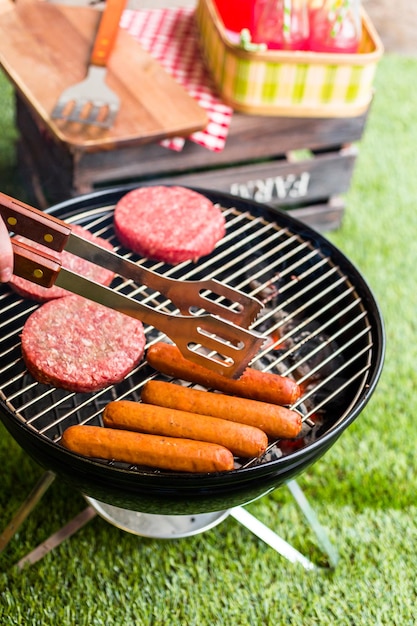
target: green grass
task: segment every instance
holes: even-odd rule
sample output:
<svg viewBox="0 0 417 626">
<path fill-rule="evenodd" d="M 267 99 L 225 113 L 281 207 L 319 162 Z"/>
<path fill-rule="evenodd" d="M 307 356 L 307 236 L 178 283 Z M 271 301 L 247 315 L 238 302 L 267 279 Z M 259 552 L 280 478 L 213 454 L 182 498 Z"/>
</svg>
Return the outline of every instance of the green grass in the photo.
<svg viewBox="0 0 417 626">
<path fill-rule="evenodd" d="M 0 623 L 4 625 L 168 625 L 231 625 L 356 626 L 406 626 L 415 624 L 417 523 L 417 499 L 415 390 L 417 386 L 416 296 L 417 240 L 417 186 L 416 163 L 417 60 L 387 55 L 380 63 L 376 79 L 376 95 L 362 141 L 342 228 L 328 235 L 365 275 L 380 305 L 386 324 L 387 352 L 383 376 L 367 408 L 324 457 L 297 479 L 341 556 L 337 570 L 306 571 L 300 566 L 289 563 L 230 518 L 214 529 L 200 535 L 174 541 L 143 539 L 124 532 L 97 518 L 38 563 L 19 573 L 12 565 L 86 506 L 81 496 L 56 481 L 0 557 Z M 288 490 L 284 487 L 248 506 L 249 510 L 318 564 L 326 562 Z M 0 491 L 0 528 L 4 527 L 42 472 L 0 425 L 0 449 L 2 484 Z M 11 92 L 3 79 L 1 83 L 0 189 L 9 190 L 15 178 L 13 171 Z"/>
</svg>

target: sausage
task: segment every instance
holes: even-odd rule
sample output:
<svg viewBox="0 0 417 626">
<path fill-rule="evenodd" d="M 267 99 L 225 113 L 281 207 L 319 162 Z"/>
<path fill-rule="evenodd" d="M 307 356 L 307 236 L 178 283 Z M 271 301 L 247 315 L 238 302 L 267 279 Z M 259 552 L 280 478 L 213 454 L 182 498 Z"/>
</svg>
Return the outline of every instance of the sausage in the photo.
<svg viewBox="0 0 417 626">
<path fill-rule="evenodd" d="M 134 465 L 142 465 L 154 468 L 165 469 L 183 472 L 215 472 L 232 470 L 234 466 L 232 453 L 224 447 L 215 444 L 184 439 L 158 436 L 96 426 L 74 425 L 65 430 L 61 439 L 61 444 L 70 451 L 89 457 L 125 462 Z"/>
<path fill-rule="evenodd" d="M 257 427 L 273 438 L 294 438 L 300 433 L 302 426 L 302 421 L 299 413 L 282 406 L 223 394 L 195 389 L 172 383 L 155 380 L 151 380 L 145 383 L 141 393 L 141 398 L 143 402 L 194 413 L 212 416 Z"/>
<path fill-rule="evenodd" d="M 147 361 L 156 370 L 166 375 L 178 378 L 229 394 L 279 405 L 291 405 L 301 396 L 300 386 L 290 378 L 281 376 L 268 372 L 264 372 L 248 367 L 239 379 L 230 379 L 214 372 L 209 369 L 191 362 L 183 357 L 177 346 L 162 342 L 158 342 L 148 348 L 147 355 Z"/>
<path fill-rule="evenodd" d="M 268 442 L 266 434 L 258 428 L 217 418 L 154 405 L 125 400 L 110 402 L 105 408 L 103 414 L 103 422 L 106 427 L 117 428 L 158 435 L 189 439 L 219 444 L 227 448 L 235 455 L 241 457 L 257 457 L 265 452 Z"/>
</svg>

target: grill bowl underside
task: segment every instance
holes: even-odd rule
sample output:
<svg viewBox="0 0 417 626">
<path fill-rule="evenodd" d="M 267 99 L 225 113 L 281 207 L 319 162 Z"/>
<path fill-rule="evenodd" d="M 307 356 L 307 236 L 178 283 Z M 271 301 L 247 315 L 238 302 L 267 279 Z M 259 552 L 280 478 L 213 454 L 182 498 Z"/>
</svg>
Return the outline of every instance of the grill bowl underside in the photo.
<svg viewBox="0 0 417 626">
<path fill-rule="evenodd" d="M 269 338 L 266 346 L 254 361 L 254 367 L 293 377 L 303 386 L 303 396 L 295 407 L 302 413 L 304 422 L 302 436 L 294 442 L 272 442 L 263 459 L 236 459 L 235 471 L 216 474 L 182 474 L 89 459 L 68 452 L 59 445 L 61 434 L 68 426 L 78 423 L 101 425 L 101 415 L 106 403 L 116 399 L 139 400 L 141 387 L 149 378 L 157 376 L 145 360 L 120 384 L 93 394 L 74 394 L 37 383 L 27 372 L 21 357 L 19 336 L 25 320 L 38 305 L 17 296 L 6 286 L 0 287 L 0 415 L 7 429 L 23 448 L 44 467 L 55 472 L 81 492 L 107 503 L 137 511 L 160 514 L 195 514 L 221 510 L 249 502 L 296 476 L 321 457 L 360 413 L 372 394 L 382 369 L 385 342 L 382 319 L 372 293 L 361 275 L 346 257 L 322 236 L 289 216 L 253 202 L 207 190 L 195 189 L 223 207 L 227 227 L 226 235 L 212 254 L 195 263 L 183 263 L 175 267 L 138 258 L 120 247 L 114 235 L 112 219 L 114 204 L 134 186 L 124 186 L 87 195 L 52 207 L 50 213 L 71 223 L 78 223 L 111 242 L 119 253 L 143 264 L 154 271 L 183 280 L 215 278 L 261 299 L 265 307 L 252 327 Z M 175 312 L 175 308 L 160 295 L 144 287 L 138 288 L 117 277 L 111 286 L 161 310 Z M 146 327 L 147 346 L 164 337 L 152 327 Z"/>
</svg>

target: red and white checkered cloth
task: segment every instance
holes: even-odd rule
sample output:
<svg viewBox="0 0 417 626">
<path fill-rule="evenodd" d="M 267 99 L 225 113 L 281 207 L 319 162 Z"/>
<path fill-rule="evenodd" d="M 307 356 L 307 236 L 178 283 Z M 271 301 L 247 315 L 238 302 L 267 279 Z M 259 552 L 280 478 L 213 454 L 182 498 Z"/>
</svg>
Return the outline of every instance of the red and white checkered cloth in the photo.
<svg viewBox="0 0 417 626">
<path fill-rule="evenodd" d="M 217 93 L 201 57 L 198 40 L 198 32 L 193 8 L 169 8 L 165 9 L 137 10 L 125 10 L 119 25 L 130 33 L 155 60 L 159 62 L 166 71 L 194 97 L 200 106 L 205 109 L 210 122 L 204 130 L 193 133 L 188 139 L 212 151 L 218 152 L 224 149 L 233 112 L 232 108 L 224 104 Z M 177 151 L 181 151 L 187 139 L 177 137 L 160 142 L 166 147 Z"/>
</svg>

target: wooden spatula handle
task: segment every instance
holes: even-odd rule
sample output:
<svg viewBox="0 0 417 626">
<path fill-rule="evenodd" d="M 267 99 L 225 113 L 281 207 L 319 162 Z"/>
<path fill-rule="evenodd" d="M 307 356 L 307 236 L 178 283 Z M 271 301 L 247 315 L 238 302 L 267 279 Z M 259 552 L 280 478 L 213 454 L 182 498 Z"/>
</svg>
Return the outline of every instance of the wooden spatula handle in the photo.
<svg viewBox="0 0 417 626">
<path fill-rule="evenodd" d="M 90 63 L 94 65 L 103 66 L 107 65 L 107 63 L 114 46 L 118 32 L 120 19 L 126 4 L 127 0 L 106 0 L 106 4 L 100 22 L 90 59 Z"/>
</svg>

